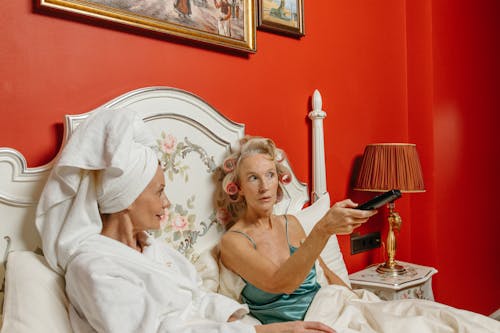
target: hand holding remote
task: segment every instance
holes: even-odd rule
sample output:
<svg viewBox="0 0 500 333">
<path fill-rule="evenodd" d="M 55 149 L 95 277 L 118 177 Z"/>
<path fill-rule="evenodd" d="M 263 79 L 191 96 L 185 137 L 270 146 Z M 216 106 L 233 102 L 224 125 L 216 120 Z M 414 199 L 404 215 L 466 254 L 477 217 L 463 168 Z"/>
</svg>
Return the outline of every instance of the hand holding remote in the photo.
<svg viewBox="0 0 500 333">
<path fill-rule="evenodd" d="M 366 202 L 356 207 L 356 209 L 365 210 L 371 210 L 376 209 L 382 206 L 387 203 L 394 201 L 401 197 L 401 193 L 398 189 L 393 189 L 377 196 Z"/>
</svg>

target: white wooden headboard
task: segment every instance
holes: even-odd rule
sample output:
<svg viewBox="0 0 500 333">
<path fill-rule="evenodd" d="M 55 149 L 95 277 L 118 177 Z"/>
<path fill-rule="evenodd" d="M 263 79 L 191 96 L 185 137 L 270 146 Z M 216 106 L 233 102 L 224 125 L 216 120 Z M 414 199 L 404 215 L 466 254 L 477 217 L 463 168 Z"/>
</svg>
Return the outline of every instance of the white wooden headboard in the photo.
<svg viewBox="0 0 500 333">
<path fill-rule="evenodd" d="M 166 166 L 167 194 L 172 203 L 169 215 L 169 220 L 156 235 L 171 242 L 192 261 L 202 252 L 214 245 L 223 229 L 220 222 L 222 217 L 214 209 L 212 196 L 215 189 L 212 174 L 216 166 L 220 165 L 223 157 L 237 145 L 240 138 L 244 136 L 244 125 L 231 121 L 200 98 L 188 92 L 173 88 L 163 87 L 149 87 L 132 91 L 116 98 L 102 106 L 106 108 L 128 107 L 141 115 L 158 140 L 158 149 Z M 34 250 L 41 248 L 39 237 L 34 225 L 35 211 L 38 199 L 53 163 L 34 168 L 27 167 L 26 161 L 22 154 L 12 148 L 0 148 L 0 254 L 15 250 Z M 321 109 L 321 96 L 316 90 L 313 97 L 313 110 L 308 114 L 313 123 L 313 197 L 317 198 L 326 192 L 326 185 L 322 121 L 326 115 Z M 299 211 L 309 199 L 307 185 L 299 181 L 292 174 L 293 182 L 285 187 L 284 199 L 276 206 L 277 213 L 293 213 Z M 67 115 L 65 119 L 65 129 L 63 145 L 77 126 L 93 111 L 79 115 Z M 5 256 L 1 260 L 0 277 L 3 281 Z"/>
</svg>

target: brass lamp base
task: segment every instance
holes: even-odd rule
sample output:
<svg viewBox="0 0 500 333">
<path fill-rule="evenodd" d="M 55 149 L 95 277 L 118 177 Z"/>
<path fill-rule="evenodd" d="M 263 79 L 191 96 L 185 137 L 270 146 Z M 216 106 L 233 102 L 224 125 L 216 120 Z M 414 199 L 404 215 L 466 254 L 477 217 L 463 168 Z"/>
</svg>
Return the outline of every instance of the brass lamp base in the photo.
<svg viewBox="0 0 500 333">
<path fill-rule="evenodd" d="M 386 262 L 382 264 L 377 267 L 376 271 L 381 274 L 393 276 L 397 276 L 402 275 L 407 273 L 406 269 L 395 261 L 396 249 L 396 235 L 400 228 L 402 221 L 400 216 L 394 209 L 395 203 L 393 202 L 388 203 L 389 209 L 389 217 L 388 215 L 389 228 L 386 245 L 387 258 Z"/>
<path fill-rule="evenodd" d="M 387 275 L 396 276 L 403 275 L 407 273 L 407 272 L 406 268 L 398 264 L 389 265 L 386 263 L 379 265 L 376 270 L 378 273 Z"/>
</svg>

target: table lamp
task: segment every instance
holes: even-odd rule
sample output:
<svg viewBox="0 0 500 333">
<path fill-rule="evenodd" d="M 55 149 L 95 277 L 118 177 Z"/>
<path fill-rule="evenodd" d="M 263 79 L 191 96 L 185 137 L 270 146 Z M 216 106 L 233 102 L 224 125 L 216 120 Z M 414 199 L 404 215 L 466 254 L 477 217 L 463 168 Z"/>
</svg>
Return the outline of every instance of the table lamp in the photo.
<svg viewBox="0 0 500 333">
<path fill-rule="evenodd" d="M 370 144 L 366 146 L 354 190 L 376 192 L 384 192 L 393 189 L 398 189 L 403 193 L 425 192 L 421 167 L 415 144 L 403 143 L 381 143 L 379 144 Z M 388 220 L 389 224 L 389 229 L 387 237 L 386 246 L 387 258 L 386 262 L 378 266 L 377 272 L 384 274 L 395 275 L 406 274 L 406 269 L 395 261 L 396 249 L 396 234 L 399 230 L 402 222 L 401 218 L 395 210 L 395 204 L 392 202 L 388 204 L 389 212 Z"/>
</svg>

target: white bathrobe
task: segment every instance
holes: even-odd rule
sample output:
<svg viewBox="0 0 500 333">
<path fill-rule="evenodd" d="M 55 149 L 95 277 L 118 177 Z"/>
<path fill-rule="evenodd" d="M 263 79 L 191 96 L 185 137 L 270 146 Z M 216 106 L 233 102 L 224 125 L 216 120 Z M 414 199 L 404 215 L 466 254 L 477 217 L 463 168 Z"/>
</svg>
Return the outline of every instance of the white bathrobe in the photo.
<svg viewBox="0 0 500 333">
<path fill-rule="evenodd" d="M 161 243 L 153 241 L 143 254 L 119 242 L 100 235 L 95 235 L 84 242 L 74 254 L 68 264 L 65 277 L 67 294 L 71 303 L 70 310 L 70 319 L 75 333 L 88 332 L 151 332 L 186 333 L 235 333 L 256 332 L 252 326 L 238 321 L 226 322 L 232 314 L 245 315 L 248 311 L 247 307 L 219 294 L 204 291 L 201 287 L 201 282 L 193 265 L 176 251 Z"/>
</svg>

